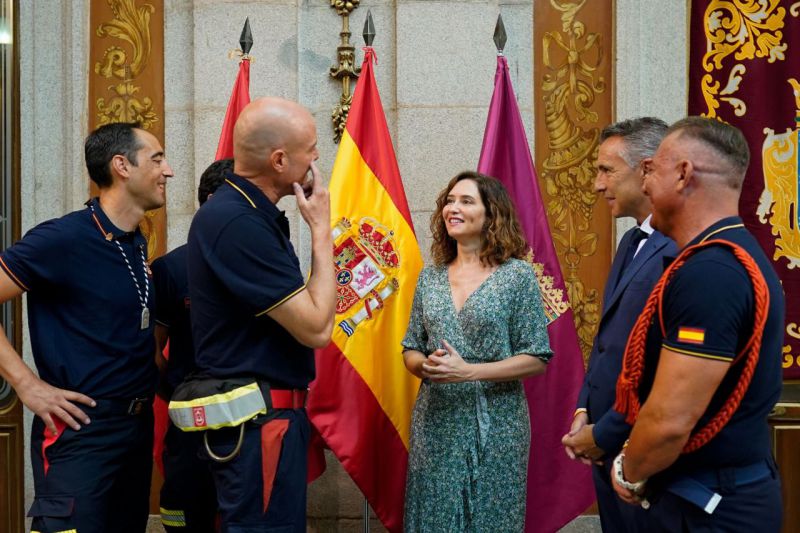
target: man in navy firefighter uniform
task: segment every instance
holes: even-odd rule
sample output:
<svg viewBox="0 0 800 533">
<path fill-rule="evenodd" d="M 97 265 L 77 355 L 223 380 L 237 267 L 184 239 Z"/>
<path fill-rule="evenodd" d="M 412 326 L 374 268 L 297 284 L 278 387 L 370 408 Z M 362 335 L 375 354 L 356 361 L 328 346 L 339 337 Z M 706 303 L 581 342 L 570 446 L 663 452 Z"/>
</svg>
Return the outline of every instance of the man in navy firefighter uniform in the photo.
<svg viewBox="0 0 800 533">
<path fill-rule="evenodd" d="M 614 489 L 627 502 L 648 507 L 649 531 L 780 531 L 782 513 L 780 483 L 771 451 L 767 416 L 780 396 L 784 306 L 781 284 L 766 255 L 738 217 L 738 201 L 749 160 L 747 144 L 739 129 L 715 120 L 691 116 L 674 124 L 645 170 L 644 189 L 653 202 L 653 226 L 673 238 L 683 250 L 658 283 L 631 335 L 617 389 L 616 408 L 634 424 L 627 448 L 614 460 Z"/>
<path fill-rule="evenodd" d="M 208 431 L 208 448 L 214 456 L 234 455 L 227 463 L 209 460 L 217 491 L 223 532 L 231 533 L 279 528 L 283 531 L 305 532 L 307 448 L 310 428 L 304 405 L 308 383 L 314 378 L 314 347 L 323 347 L 329 342 L 335 309 L 335 277 L 331 258 L 330 201 L 313 162 L 318 158 L 315 123 L 309 112 L 298 104 L 277 98 L 261 98 L 250 103 L 240 114 L 234 130 L 234 172 L 193 218 L 187 246 L 192 328 L 199 374 L 216 379 L 254 377 L 269 397 L 265 400 L 271 411 L 245 423 L 240 448 L 236 453 L 240 427 Z M 292 194 L 311 234 L 312 273 L 306 282 L 289 238 L 289 222 L 276 205 L 279 199 Z"/>
<path fill-rule="evenodd" d="M 164 439 L 164 450 L 162 456 L 164 471 L 164 481 L 160 495 L 160 510 L 162 523 L 167 532 L 189 531 L 193 533 L 215 533 L 216 527 L 217 503 L 213 481 L 207 463 L 199 458 L 200 434 L 183 432 L 170 421 Z M 159 394 L 168 402 L 172 392 L 190 374 L 196 370 L 190 319 L 190 304 L 186 260 L 186 245 L 182 245 L 154 261 L 152 267 L 156 304 L 154 311 L 157 361 L 162 373 Z M 233 159 L 225 159 L 214 162 L 203 172 L 198 189 L 198 200 L 201 207 L 224 181 L 226 174 L 233 170 Z M 169 340 L 169 358 L 165 362 L 162 353 Z"/>
<path fill-rule="evenodd" d="M 100 127 L 86 138 L 85 155 L 90 178 L 99 186 L 99 197 L 88 202 L 86 208 L 36 226 L 0 256 L 0 300 L 6 301 L 26 292 L 32 352 L 39 377 L 21 361 L 4 334 L 0 333 L 0 372 L 14 388 L 24 404 L 35 413 L 30 443 L 36 497 L 28 514 L 34 532 L 78 531 L 82 533 L 141 532 L 146 528 L 152 460 L 152 402 L 157 374 L 153 356 L 153 292 L 146 260 L 147 243 L 137 227 L 145 212 L 165 204 L 165 185 L 172 172 L 156 137 L 132 124 L 113 124 Z"/>
<path fill-rule="evenodd" d="M 677 251 L 674 242 L 650 226 L 652 206 L 641 187 L 644 161 L 654 154 L 667 130 L 667 124 L 658 118 L 643 117 L 611 124 L 602 130 L 596 165 L 595 190 L 605 197 L 614 218 L 632 216 L 638 224 L 622 237 L 605 286 L 602 316 L 570 431 L 562 440 L 569 456 L 592 464 L 593 476 L 602 528 L 617 533 L 643 531 L 644 511 L 620 500 L 612 488 L 609 472 L 612 461 L 629 435 L 630 427 L 619 413 L 613 410 L 616 385 L 629 332 L 643 308 L 652 288 L 663 272 L 665 257 L 674 257 Z"/>
</svg>

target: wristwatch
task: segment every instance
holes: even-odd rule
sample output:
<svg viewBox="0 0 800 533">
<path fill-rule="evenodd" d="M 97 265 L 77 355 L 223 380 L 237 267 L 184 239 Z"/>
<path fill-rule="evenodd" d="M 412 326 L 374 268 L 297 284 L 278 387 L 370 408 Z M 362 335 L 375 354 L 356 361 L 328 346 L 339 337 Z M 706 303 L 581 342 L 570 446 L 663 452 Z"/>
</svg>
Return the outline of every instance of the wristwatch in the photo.
<svg viewBox="0 0 800 533">
<path fill-rule="evenodd" d="M 623 460 L 625 456 L 625 452 L 621 452 L 614 460 L 613 465 L 614 474 L 616 482 L 622 487 L 639 495 L 647 481 L 646 478 L 636 482 L 629 482 L 624 478 L 623 469 Z"/>
</svg>

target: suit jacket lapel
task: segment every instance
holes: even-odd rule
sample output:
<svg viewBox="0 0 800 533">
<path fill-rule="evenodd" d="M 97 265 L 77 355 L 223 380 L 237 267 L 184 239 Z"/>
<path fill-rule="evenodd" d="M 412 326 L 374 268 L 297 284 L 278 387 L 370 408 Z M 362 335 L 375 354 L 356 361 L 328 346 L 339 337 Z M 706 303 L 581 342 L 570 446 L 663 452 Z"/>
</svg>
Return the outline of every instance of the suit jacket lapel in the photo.
<svg viewBox="0 0 800 533">
<path fill-rule="evenodd" d="M 610 300 L 618 285 L 617 280 L 620 280 L 621 270 L 624 260 L 625 252 L 632 237 L 633 231 L 636 228 L 631 228 L 623 235 L 612 263 L 611 267 L 604 290 L 603 301 L 603 314 L 609 306 Z"/>
<path fill-rule="evenodd" d="M 653 232 L 648 238 L 642 248 L 624 272 L 621 273 L 622 277 L 616 285 L 607 301 L 604 300 L 603 313 L 610 309 L 623 292 L 628 285 L 645 263 L 662 248 L 668 244 L 668 239 L 662 234 L 658 232 Z"/>
</svg>

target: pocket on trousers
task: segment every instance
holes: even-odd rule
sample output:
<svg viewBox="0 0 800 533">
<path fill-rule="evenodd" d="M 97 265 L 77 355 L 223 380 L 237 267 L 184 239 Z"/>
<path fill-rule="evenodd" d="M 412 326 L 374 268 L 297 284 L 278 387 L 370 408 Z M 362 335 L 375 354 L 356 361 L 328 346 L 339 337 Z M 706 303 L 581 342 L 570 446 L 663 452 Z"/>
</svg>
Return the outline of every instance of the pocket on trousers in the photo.
<svg viewBox="0 0 800 533">
<path fill-rule="evenodd" d="M 266 513 L 269 503 L 282 449 L 283 439 L 289 426 L 290 421 L 286 419 L 273 419 L 261 427 L 261 446 L 262 468 L 263 492 L 263 512 Z"/>
<path fill-rule="evenodd" d="M 27 515 L 30 518 L 67 518 L 72 516 L 74 508 L 74 497 L 66 496 L 47 496 L 43 497 L 36 497 Z"/>
</svg>

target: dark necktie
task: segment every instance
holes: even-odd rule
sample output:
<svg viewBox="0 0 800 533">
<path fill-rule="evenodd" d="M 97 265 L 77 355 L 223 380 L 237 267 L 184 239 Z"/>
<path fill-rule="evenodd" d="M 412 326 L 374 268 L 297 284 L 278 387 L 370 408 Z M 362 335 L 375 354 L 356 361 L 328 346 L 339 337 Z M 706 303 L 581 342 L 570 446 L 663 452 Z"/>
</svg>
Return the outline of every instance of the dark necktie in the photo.
<svg viewBox="0 0 800 533">
<path fill-rule="evenodd" d="M 633 260 L 640 243 L 650 235 L 638 227 L 633 229 L 630 240 L 625 253 L 626 253 L 621 271 L 622 274 Z"/>
</svg>

